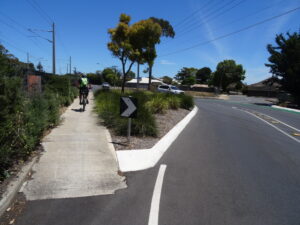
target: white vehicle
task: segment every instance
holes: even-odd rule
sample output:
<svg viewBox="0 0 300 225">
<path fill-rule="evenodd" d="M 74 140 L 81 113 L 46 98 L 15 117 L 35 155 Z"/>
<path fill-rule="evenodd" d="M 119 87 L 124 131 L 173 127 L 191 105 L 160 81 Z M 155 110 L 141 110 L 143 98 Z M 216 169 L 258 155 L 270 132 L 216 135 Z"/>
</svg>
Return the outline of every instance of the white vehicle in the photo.
<svg viewBox="0 0 300 225">
<path fill-rule="evenodd" d="M 160 85 L 159 87 L 158 85 L 157 91 L 160 92 L 168 93 L 179 94 L 184 94 L 184 91 L 180 90 L 178 87 L 170 85 Z"/>
</svg>

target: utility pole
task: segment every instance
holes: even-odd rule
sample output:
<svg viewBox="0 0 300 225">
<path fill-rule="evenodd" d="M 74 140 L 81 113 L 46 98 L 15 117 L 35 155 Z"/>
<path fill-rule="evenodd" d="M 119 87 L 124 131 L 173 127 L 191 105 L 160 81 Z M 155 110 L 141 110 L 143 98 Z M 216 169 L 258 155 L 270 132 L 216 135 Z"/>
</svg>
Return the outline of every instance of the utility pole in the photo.
<svg viewBox="0 0 300 225">
<path fill-rule="evenodd" d="M 69 61 L 70 74 L 72 74 L 71 67 L 71 55 Z"/>
<path fill-rule="evenodd" d="M 66 72 L 67 70 L 66 74 L 70 73 L 69 72 L 68 69 L 69 71 L 69 64 L 67 64 L 66 70 L 67 68 Z"/>
<path fill-rule="evenodd" d="M 52 38 L 53 56 L 52 54 L 53 59 L 51 60 L 53 60 L 52 65 L 53 63 L 52 68 L 52 72 L 54 76 L 56 72 L 55 56 L 55 24 L 53 21 L 52 28 L 52 32 L 51 30 L 52 34 Z"/>
</svg>

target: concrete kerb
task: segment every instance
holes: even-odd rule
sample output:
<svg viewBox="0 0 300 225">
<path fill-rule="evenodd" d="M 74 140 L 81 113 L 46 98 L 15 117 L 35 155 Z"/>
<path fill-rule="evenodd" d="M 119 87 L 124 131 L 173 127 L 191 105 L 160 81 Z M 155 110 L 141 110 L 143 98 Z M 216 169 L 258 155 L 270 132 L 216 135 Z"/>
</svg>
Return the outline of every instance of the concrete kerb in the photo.
<svg viewBox="0 0 300 225">
<path fill-rule="evenodd" d="M 143 170 L 154 167 L 160 159 L 170 146 L 176 139 L 183 130 L 196 114 L 197 114 L 198 108 L 195 106 L 193 110 L 183 119 L 176 125 L 159 141 L 150 149 L 134 150 L 125 150 L 117 151 L 117 155 L 119 164 L 119 167 L 122 172 L 127 172 Z"/>
<path fill-rule="evenodd" d="M 283 110 L 287 111 L 300 113 L 300 110 L 290 108 L 278 106 L 277 105 L 273 105 L 270 107 Z"/>
<path fill-rule="evenodd" d="M 2 198 L 0 201 L 0 217 L 1 217 L 14 200 L 17 194 L 21 188 L 24 182 L 27 178 L 30 172 L 31 172 L 34 165 L 37 162 L 38 156 L 35 156 L 30 162 L 26 164 L 18 174 L 16 178 L 11 181 L 8 185 L 7 189 L 2 196 Z"/>
</svg>

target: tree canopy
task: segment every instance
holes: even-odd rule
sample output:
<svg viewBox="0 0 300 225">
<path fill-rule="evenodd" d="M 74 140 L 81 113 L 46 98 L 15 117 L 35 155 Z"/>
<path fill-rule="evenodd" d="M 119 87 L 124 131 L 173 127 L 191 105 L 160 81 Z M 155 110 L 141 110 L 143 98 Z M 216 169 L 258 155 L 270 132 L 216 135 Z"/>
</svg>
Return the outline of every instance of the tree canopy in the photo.
<svg viewBox="0 0 300 225">
<path fill-rule="evenodd" d="M 39 72 L 44 72 L 43 67 L 40 61 L 36 67 Z"/>
<path fill-rule="evenodd" d="M 129 24 L 131 19 L 129 15 L 121 14 L 118 25 L 114 28 L 108 30 L 109 35 L 111 40 L 108 44 L 108 49 L 112 52 L 113 56 L 117 57 L 121 61 L 122 65 L 123 77 L 122 88 L 122 92 L 124 92 L 124 88 L 127 77 L 130 70 L 134 62 L 138 62 L 140 64 L 147 63 L 149 70 L 149 89 L 151 84 L 152 72 L 152 68 L 154 64 L 154 61 L 157 56 L 156 50 L 155 46 L 160 43 L 160 39 L 162 36 L 169 37 L 174 37 L 175 33 L 173 28 L 168 21 L 152 17 L 148 19 L 139 21 L 131 25 Z M 129 65 L 126 69 L 126 63 L 130 61 Z"/>
<path fill-rule="evenodd" d="M 292 34 L 287 32 L 286 36 L 280 34 L 276 36 L 275 41 L 277 46 L 272 46 L 270 43 L 267 47 L 268 52 L 270 53 L 270 57 L 268 59 L 270 63 L 265 66 L 270 67 L 270 71 L 274 77 L 278 78 L 282 86 L 282 89 L 290 93 L 295 99 L 298 104 L 300 104 L 300 31 Z"/>
<path fill-rule="evenodd" d="M 242 65 L 240 64 L 236 64 L 235 60 L 225 60 L 219 63 L 218 64 L 216 70 L 213 75 L 212 79 L 212 83 L 214 86 L 221 87 L 223 91 L 224 89 L 226 92 L 228 85 L 232 84 L 236 84 L 238 87 L 241 86 L 241 82 L 245 79 L 245 70 L 244 70 Z"/>
<path fill-rule="evenodd" d="M 31 63 L 27 64 L 20 61 L 12 54 L 2 45 L 0 43 L 0 76 L 20 76 L 24 74 L 28 70 L 33 70 L 34 72 L 34 65 Z"/>
<path fill-rule="evenodd" d="M 114 28 L 108 30 L 108 32 L 110 36 L 111 41 L 107 44 L 109 50 L 112 52 L 113 56 L 117 57 L 121 62 L 122 64 L 123 79 L 122 84 L 122 92 L 124 92 L 124 88 L 126 80 L 126 77 L 132 66 L 139 56 L 139 52 L 136 47 L 132 41 L 131 37 L 132 31 L 131 27 L 129 24 L 130 20 L 131 20 L 130 16 L 125 14 L 121 14 L 120 16 L 118 25 Z M 128 68 L 126 68 L 126 65 L 129 60 L 130 62 Z"/>
<path fill-rule="evenodd" d="M 179 81 L 183 84 L 190 85 L 195 84 L 196 80 L 196 74 L 198 70 L 197 68 L 190 67 L 184 67 L 175 75 L 175 79 Z M 191 78 L 192 77 L 194 78 Z"/>
<path fill-rule="evenodd" d="M 172 84 L 173 79 L 172 78 L 168 76 L 164 76 L 163 78 L 162 76 L 163 82 L 163 83 L 168 84 Z"/>
<path fill-rule="evenodd" d="M 212 72 L 210 68 L 208 67 L 204 67 L 200 69 L 196 72 L 196 79 L 197 83 L 203 84 L 207 84 Z"/>
</svg>

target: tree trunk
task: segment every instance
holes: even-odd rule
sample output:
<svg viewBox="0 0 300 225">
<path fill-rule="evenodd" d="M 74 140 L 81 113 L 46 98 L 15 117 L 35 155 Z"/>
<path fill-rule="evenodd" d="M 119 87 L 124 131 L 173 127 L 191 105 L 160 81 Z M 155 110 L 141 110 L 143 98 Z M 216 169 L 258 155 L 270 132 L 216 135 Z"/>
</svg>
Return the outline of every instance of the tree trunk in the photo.
<svg viewBox="0 0 300 225">
<path fill-rule="evenodd" d="M 121 93 L 124 93 L 124 90 L 126 79 L 125 65 L 126 64 L 122 63 L 123 77 L 122 86 Z"/>
<path fill-rule="evenodd" d="M 152 78 L 152 65 L 149 65 L 149 77 L 148 90 L 150 90 Z"/>
<path fill-rule="evenodd" d="M 137 63 L 137 91 L 139 88 L 139 75 L 140 69 L 140 65 L 141 64 Z"/>
</svg>

